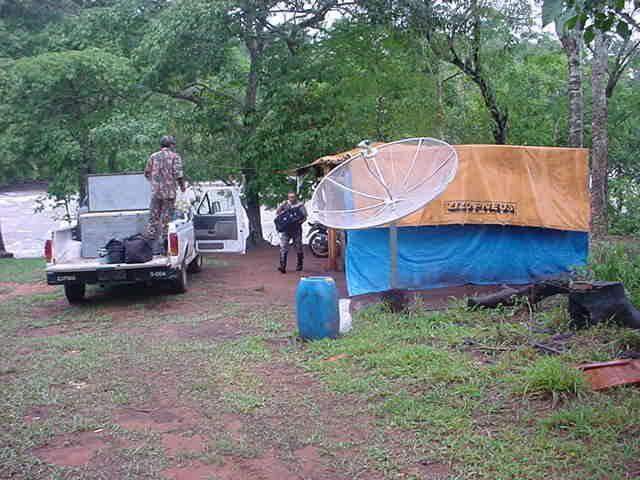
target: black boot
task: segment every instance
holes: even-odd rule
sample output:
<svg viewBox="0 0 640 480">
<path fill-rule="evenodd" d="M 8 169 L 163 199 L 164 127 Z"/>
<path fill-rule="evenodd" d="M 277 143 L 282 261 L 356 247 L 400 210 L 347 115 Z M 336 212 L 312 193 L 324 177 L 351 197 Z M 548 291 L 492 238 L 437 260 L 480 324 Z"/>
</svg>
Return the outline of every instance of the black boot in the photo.
<svg viewBox="0 0 640 480">
<path fill-rule="evenodd" d="M 281 252 L 280 255 L 280 265 L 278 269 L 282 274 L 286 274 L 287 258 L 287 252 Z"/>
<path fill-rule="evenodd" d="M 302 252 L 299 252 L 297 255 L 297 264 L 296 271 L 300 272 L 301 271 L 303 270 L 303 262 L 304 256 Z"/>
<path fill-rule="evenodd" d="M 155 255 L 163 255 L 167 252 L 166 251 L 164 247 L 164 243 L 163 239 L 155 239 L 151 241 L 152 247 L 152 254 Z"/>
</svg>

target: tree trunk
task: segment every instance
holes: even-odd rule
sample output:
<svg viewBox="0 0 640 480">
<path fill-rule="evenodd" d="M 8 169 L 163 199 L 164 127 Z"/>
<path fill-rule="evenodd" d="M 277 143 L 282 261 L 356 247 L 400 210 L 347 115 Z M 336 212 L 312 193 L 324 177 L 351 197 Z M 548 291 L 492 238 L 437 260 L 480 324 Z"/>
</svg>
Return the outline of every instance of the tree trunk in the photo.
<svg viewBox="0 0 640 480">
<path fill-rule="evenodd" d="M 86 184 L 87 182 L 88 168 L 84 165 L 79 168 L 79 183 L 78 187 L 79 197 L 79 202 L 81 206 L 87 195 Z"/>
<path fill-rule="evenodd" d="M 494 124 L 492 131 L 494 137 L 495 143 L 501 145 L 507 143 L 508 127 L 508 112 L 506 107 L 501 107 L 498 102 L 494 88 L 486 77 L 483 69 L 479 62 L 479 50 L 480 48 L 479 39 L 476 39 L 475 52 L 472 60 L 462 60 L 451 43 L 449 49 L 450 55 L 449 62 L 458 68 L 474 82 L 479 88 L 484 103 Z"/>
<path fill-rule="evenodd" d="M 14 255 L 6 251 L 6 247 L 5 246 L 2 231 L 2 227 L 0 223 L 0 258 L 12 258 L 13 256 Z"/>
<path fill-rule="evenodd" d="M 79 188 L 78 190 L 80 198 L 79 199 L 81 204 L 88 193 L 86 189 L 87 187 L 87 180 L 88 175 L 95 174 L 97 170 L 96 162 L 95 157 L 91 154 L 84 153 L 82 164 L 79 169 Z"/>
<path fill-rule="evenodd" d="M 508 123 L 508 114 L 506 109 L 501 109 L 497 101 L 494 89 L 489 84 L 479 73 L 475 80 L 479 87 L 485 104 L 489 112 L 494 123 L 493 132 L 495 143 L 499 145 L 503 145 L 507 143 Z"/>
<path fill-rule="evenodd" d="M 583 147 L 584 143 L 583 132 L 583 104 L 582 81 L 581 63 L 582 37 L 580 32 L 576 30 L 577 31 L 563 32 L 559 34 L 562 45 L 568 61 L 568 79 L 569 115 L 569 127 L 568 146 L 573 147 Z"/>
<path fill-rule="evenodd" d="M 244 193 L 246 202 L 247 214 L 249 222 L 249 243 L 254 246 L 265 243 L 263 236 L 260 206 L 261 208 L 260 198 L 257 191 L 253 186 L 255 179 L 255 173 L 252 171 L 245 171 L 245 186 L 244 184 L 245 191 Z"/>
<path fill-rule="evenodd" d="M 113 150 L 110 154 L 108 160 L 108 168 L 110 173 L 116 173 L 117 171 L 117 151 Z"/>
<path fill-rule="evenodd" d="M 243 126 L 248 139 L 255 133 L 256 127 L 255 123 L 256 121 L 255 116 L 257 104 L 258 80 L 259 64 L 262 47 L 259 43 L 256 35 L 249 35 L 245 40 L 245 44 L 249 52 L 250 60 L 250 66 L 245 93 Z M 245 182 L 244 189 L 247 209 L 247 213 L 249 220 L 249 243 L 254 246 L 264 242 L 261 220 L 260 201 L 258 190 L 255 186 L 257 171 L 250 165 L 245 165 L 247 168 L 243 171 Z M 255 23 L 255 12 L 252 12 L 254 16 L 249 18 Z"/>
<path fill-rule="evenodd" d="M 606 92 L 608 71 L 608 41 L 604 35 L 598 32 L 594 41 L 594 54 L 592 68 L 592 140 L 591 163 L 591 230 L 593 238 L 601 238 L 607 235 L 608 228 L 607 208 L 608 204 L 608 132 L 607 128 L 608 112 L 608 101 Z"/>
</svg>

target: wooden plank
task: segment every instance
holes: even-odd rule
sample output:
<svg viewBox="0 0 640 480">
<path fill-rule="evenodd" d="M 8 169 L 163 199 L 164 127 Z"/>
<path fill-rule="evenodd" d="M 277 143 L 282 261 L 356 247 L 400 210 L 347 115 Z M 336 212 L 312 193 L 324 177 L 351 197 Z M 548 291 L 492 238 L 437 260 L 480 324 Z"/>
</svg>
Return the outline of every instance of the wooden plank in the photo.
<svg viewBox="0 0 640 480">
<path fill-rule="evenodd" d="M 602 390 L 613 387 L 623 385 L 637 384 L 640 383 L 640 360 L 634 360 L 626 359 L 621 360 L 583 365 L 577 367 L 583 370 L 588 381 L 594 390 Z"/>
</svg>

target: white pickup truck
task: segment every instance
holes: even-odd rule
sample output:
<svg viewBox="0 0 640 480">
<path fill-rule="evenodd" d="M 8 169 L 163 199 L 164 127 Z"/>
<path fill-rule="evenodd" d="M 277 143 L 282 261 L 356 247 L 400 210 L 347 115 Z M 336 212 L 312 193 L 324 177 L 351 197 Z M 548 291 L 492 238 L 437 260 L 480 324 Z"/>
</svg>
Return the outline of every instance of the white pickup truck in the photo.
<svg viewBox="0 0 640 480">
<path fill-rule="evenodd" d="M 148 207 L 151 195 L 149 185 L 142 174 L 91 175 L 87 179 L 87 202 L 79 210 L 77 221 L 75 225 L 52 232 L 52 238 L 45 243 L 46 275 L 48 285 L 63 285 L 69 303 L 83 301 L 87 284 L 111 285 L 129 283 L 145 283 L 159 281 L 171 281 L 177 293 L 186 292 L 188 284 L 188 273 L 199 271 L 202 265 L 202 255 L 224 252 L 235 253 L 245 253 L 248 227 L 246 216 L 241 203 L 239 188 L 205 183 L 195 185 L 188 190 L 192 201 L 188 210 L 169 224 L 167 254 L 154 256 L 152 260 L 145 263 L 126 263 L 108 264 L 98 252 L 113 238 L 121 239 L 143 232 L 149 218 Z"/>
</svg>

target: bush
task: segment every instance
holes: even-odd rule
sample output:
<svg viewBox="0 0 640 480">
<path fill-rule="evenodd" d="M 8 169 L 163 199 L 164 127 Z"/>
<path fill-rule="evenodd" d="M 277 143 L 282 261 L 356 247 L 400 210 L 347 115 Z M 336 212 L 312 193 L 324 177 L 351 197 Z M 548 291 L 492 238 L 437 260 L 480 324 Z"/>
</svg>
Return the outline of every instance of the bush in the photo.
<svg viewBox="0 0 640 480">
<path fill-rule="evenodd" d="M 594 279 L 606 281 L 619 281 L 623 283 L 629 295 L 630 299 L 636 306 L 640 306 L 640 252 L 632 246 L 619 243 L 605 243 L 596 245 L 592 249 L 588 269 L 588 275 Z"/>
</svg>

